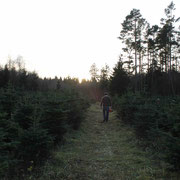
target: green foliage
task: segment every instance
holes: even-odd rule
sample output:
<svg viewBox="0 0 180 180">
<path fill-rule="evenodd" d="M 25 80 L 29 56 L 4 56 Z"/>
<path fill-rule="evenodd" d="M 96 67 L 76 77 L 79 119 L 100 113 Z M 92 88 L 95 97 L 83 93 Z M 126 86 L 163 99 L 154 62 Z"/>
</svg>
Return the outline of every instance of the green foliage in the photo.
<svg viewBox="0 0 180 180">
<path fill-rule="evenodd" d="M 115 104 L 118 114 L 122 119 L 123 122 L 133 127 L 135 131 L 138 138 L 142 140 L 145 146 L 151 147 L 154 151 L 162 154 L 163 159 L 172 164 L 175 169 L 180 169 L 179 163 L 180 159 L 180 125 L 179 120 L 180 114 L 179 110 L 180 106 L 179 96 L 175 99 L 171 98 L 157 97 L 149 97 L 146 95 L 142 95 L 138 93 L 134 94 L 135 93 L 129 93 L 122 96 L 121 98 L 115 97 L 114 101 L 116 102 Z"/>
<path fill-rule="evenodd" d="M 7 146 L 8 148 L 8 144 L 5 140 L 7 135 L 7 131 L 6 133 L 3 128 L 0 128 L 0 155 L 1 153 L 0 159 L 0 163 L 1 161 L 0 166 L 0 174 L 4 173 L 8 168 L 9 166 L 8 157 L 6 151 Z"/>
<path fill-rule="evenodd" d="M 121 95 L 126 92 L 129 84 L 130 79 L 129 78 L 127 73 L 123 67 L 123 62 L 120 60 L 119 60 L 116 66 L 113 70 L 114 70 L 110 80 L 110 90 L 112 95 L 118 94 L 116 95 Z"/>
<path fill-rule="evenodd" d="M 5 88 L 4 89 L 0 89 L 0 108 L 1 112 L 7 113 L 7 115 L 10 119 L 12 111 L 14 110 L 15 104 L 17 101 L 18 96 L 18 92 L 16 92 L 11 84 L 7 84 L 9 85 Z"/>
<path fill-rule="evenodd" d="M 110 69 L 108 65 L 106 63 L 105 68 L 104 66 L 101 70 L 100 79 L 99 84 L 100 82 L 100 88 L 104 91 L 108 91 L 109 89 L 109 83 Z"/>
<path fill-rule="evenodd" d="M 23 168 L 26 167 L 26 168 L 29 166 L 27 166 L 30 161 L 32 161 L 36 163 L 40 163 L 43 158 L 46 158 L 49 153 L 49 151 L 51 148 L 53 144 L 53 137 L 48 134 L 47 130 L 43 129 L 37 125 L 31 127 L 27 130 L 24 130 L 20 137 L 20 143 L 18 148 L 19 154 L 20 159 L 23 161 Z"/>
<path fill-rule="evenodd" d="M 66 132 L 67 128 L 66 129 L 67 123 L 67 113 L 62 102 L 57 100 L 53 98 L 48 98 L 43 106 L 44 110 L 43 114 L 43 118 L 41 119 L 42 127 L 48 130 L 48 133 L 53 137 L 54 137 L 56 143 L 60 141 L 62 138 L 64 133 Z"/>
<path fill-rule="evenodd" d="M 77 101 L 75 101 L 71 102 L 71 106 L 69 107 L 68 118 L 68 124 L 72 126 L 73 129 L 78 129 L 80 125 L 80 124 L 84 117 L 84 113 L 88 106 L 88 105 L 83 98 L 82 100 L 81 98 L 80 103 Z"/>
<path fill-rule="evenodd" d="M 84 116 L 85 111 L 89 105 L 86 99 L 80 98 L 80 95 L 75 90 L 65 90 L 37 92 L 21 90 L 17 90 L 10 85 L 6 88 L 1 88 L 0 99 L 0 176 L 10 178 L 15 174 L 19 174 L 20 179 L 23 173 L 21 171 L 25 173 L 29 171 L 30 166 L 32 171 L 36 165 L 40 165 L 49 154 L 54 145 L 61 142 L 65 133 L 69 130 L 78 128 Z"/>
</svg>

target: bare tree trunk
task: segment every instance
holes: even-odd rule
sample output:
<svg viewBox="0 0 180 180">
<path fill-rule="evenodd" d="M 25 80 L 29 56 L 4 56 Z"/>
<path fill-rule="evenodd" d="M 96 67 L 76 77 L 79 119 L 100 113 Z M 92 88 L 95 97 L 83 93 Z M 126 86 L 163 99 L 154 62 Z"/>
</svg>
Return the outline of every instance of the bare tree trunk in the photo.
<svg viewBox="0 0 180 180">
<path fill-rule="evenodd" d="M 167 66 L 168 68 L 167 58 L 166 51 L 165 54 L 165 71 L 167 74 Z"/>
<path fill-rule="evenodd" d="M 141 74 L 142 73 L 142 69 L 141 56 L 141 52 L 139 52 L 139 73 Z"/>
<path fill-rule="evenodd" d="M 169 55 L 170 53 L 169 58 L 170 66 L 169 64 L 170 68 L 170 72 L 172 68 L 171 69 L 172 63 L 172 59 L 171 46 L 171 38 L 170 36 L 170 40 L 169 51 Z"/>
<path fill-rule="evenodd" d="M 148 73 L 149 71 L 150 62 L 149 53 L 149 47 L 148 49 L 147 59 L 148 61 Z"/>
<path fill-rule="evenodd" d="M 178 65 L 178 59 L 179 58 L 175 57 L 176 68 L 176 72 L 178 71 L 178 67 L 177 69 Z"/>
<path fill-rule="evenodd" d="M 135 75 L 137 75 L 137 48 L 136 44 L 137 40 L 136 33 L 136 20 L 135 22 Z"/>
<path fill-rule="evenodd" d="M 137 39 L 136 35 L 137 37 L 136 30 L 136 19 L 135 22 L 135 33 L 134 31 L 135 37 L 135 92 L 137 89 L 137 46 L 136 45 Z"/>
</svg>

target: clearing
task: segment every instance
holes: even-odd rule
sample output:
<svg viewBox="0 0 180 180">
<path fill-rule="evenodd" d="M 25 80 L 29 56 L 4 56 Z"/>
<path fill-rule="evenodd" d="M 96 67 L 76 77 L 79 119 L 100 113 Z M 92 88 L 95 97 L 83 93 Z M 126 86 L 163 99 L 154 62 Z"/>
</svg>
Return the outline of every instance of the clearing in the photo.
<svg viewBox="0 0 180 180">
<path fill-rule="evenodd" d="M 65 144 L 53 153 L 52 158 L 48 161 L 43 169 L 42 176 L 37 179 L 50 180 L 113 180 L 163 180 L 178 179 L 177 176 L 173 178 L 173 174 L 167 173 L 165 170 L 166 164 L 158 160 L 153 160 L 151 152 L 147 150 L 143 151 L 138 145 L 138 141 L 135 136 L 131 128 L 126 127 L 122 124 L 121 120 L 117 118 L 115 112 L 110 113 L 110 120 L 106 123 L 102 123 L 102 111 L 97 103 L 88 108 L 87 117 L 82 123 L 80 130 L 66 135 L 65 140 Z"/>
</svg>

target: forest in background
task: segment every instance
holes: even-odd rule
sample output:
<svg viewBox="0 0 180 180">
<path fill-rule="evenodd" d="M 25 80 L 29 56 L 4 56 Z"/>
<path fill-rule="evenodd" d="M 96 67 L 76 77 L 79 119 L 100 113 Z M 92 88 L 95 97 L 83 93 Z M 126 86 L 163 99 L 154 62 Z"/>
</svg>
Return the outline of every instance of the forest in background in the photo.
<svg viewBox="0 0 180 180">
<path fill-rule="evenodd" d="M 48 157 L 52 149 L 58 144 L 63 144 L 63 137 L 66 132 L 78 128 L 85 115 L 86 110 L 92 102 L 99 101 L 104 92 L 108 91 L 112 97 L 113 101 L 113 107 L 124 123 L 132 127 L 141 143 L 142 148 L 152 150 L 157 158 L 159 158 L 170 164 L 170 170 L 179 171 L 180 149 L 180 90 L 180 29 L 179 22 L 180 18 L 176 18 L 173 14 L 175 10 L 175 5 L 172 2 L 165 10 L 165 18 L 161 18 L 161 26 L 156 25 L 150 26 L 148 22 L 142 17 L 139 10 L 134 9 L 126 16 L 121 29 L 119 38 L 122 42 L 123 46 L 119 59 L 112 72 L 107 64 L 99 71 L 95 63 L 90 68 L 91 80 L 84 80 L 80 83 L 78 79 L 69 77 L 63 78 L 40 78 L 36 72 L 31 72 L 27 71 L 21 58 L 15 60 L 9 59 L 6 65 L 0 67 L 0 163 L 0 175 L 7 179 L 12 179 L 16 173 L 17 178 L 30 171 L 44 162 Z"/>
</svg>

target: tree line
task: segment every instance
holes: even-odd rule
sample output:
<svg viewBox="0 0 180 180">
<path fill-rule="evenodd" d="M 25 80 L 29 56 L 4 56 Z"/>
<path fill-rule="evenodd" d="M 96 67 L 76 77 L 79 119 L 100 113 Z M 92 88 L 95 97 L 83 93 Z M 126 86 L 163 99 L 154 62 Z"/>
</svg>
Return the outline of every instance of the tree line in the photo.
<svg viewBox="0 0 180 180">
<path fill-rule="evenodd" d="M 114 68 L 112 74 L 110 71 L 108 65 L 106 65 L 101 69 L 99 74 L 95 63 L 92 65 L 90 70 L 91 76 L 93 81 L 98 81 L 104 89 L 110 90 L 113 95 L 118 94 L 120 95 L 128 89 L 130 89 L 135 92 L 135 91 L 148 92 L 153 95 L 178 95 L 180 92 L 180 87 L 179 83 L 180 77 L 179 71 L 180 71 L 180 24 L 180 17 L 176 18 L 174 14 L 175 10 L 175 5 L 172 1 L 169 6 L 165 10 L 165 18 L 161 18 L 160 25 L 155 25 L 151 26 L 141 15 L 140 10 L 136 9 L 131 10 L 129 15 L 126 16 L 125 19 L 121 25 L 120 36 L 118 37 L 122 43 L 122 49 L 119 58 L 119 60 Z"/>
</svg>

